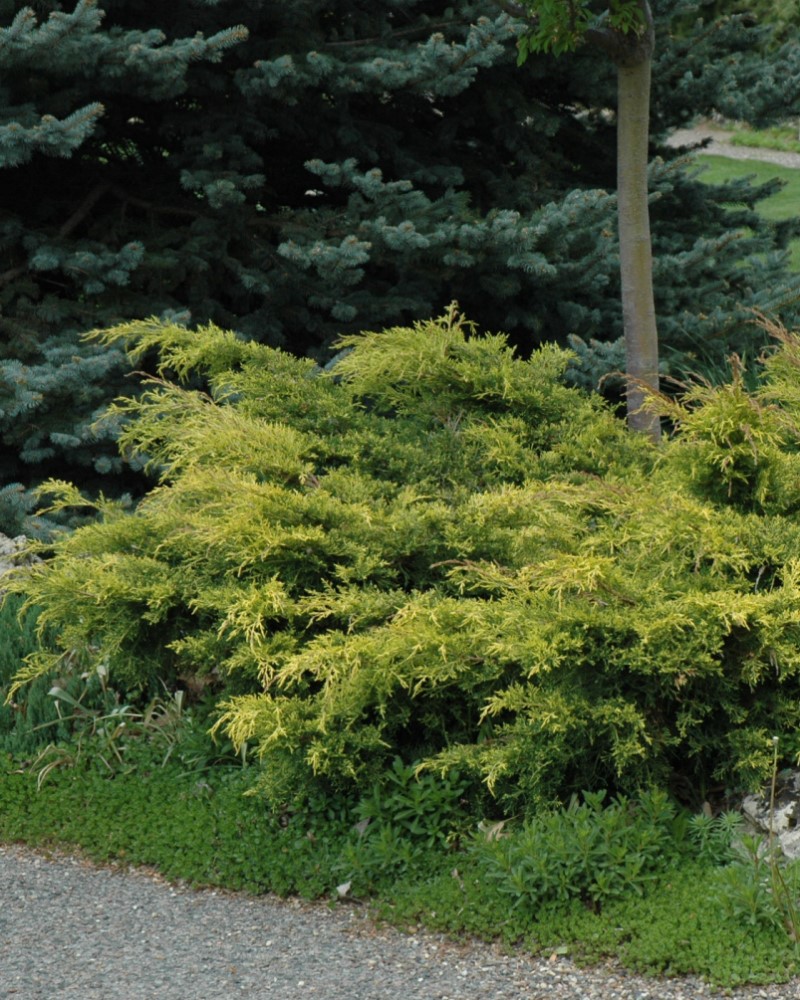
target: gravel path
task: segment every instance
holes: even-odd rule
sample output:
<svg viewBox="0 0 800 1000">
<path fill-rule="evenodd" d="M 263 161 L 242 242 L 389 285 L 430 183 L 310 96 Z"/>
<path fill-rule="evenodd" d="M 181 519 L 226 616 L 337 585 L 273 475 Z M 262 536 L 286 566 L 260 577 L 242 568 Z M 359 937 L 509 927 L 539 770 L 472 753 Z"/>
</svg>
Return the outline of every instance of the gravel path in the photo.
<svg viewBox="0 0 800 1000">
<path fill-rule="evenodd" d="M 744 160 L 756 160 L 773 163 L 786 167 L 800 169 L 800 154 L 766 149 L 733 145 L 728 140 L 730 133 L 703 122 L 692 128 L 675 130 L 667 141 L 667 145 L 675 147 L 689 146 L 699 143 L 706 139 L 710 140 L 709 145 L 701 151 L 707 154 L 724 156 L 728 158 Z"/>
<path fill-rule="evenodd" d="M 0 846 L 0 997 L 4 1000 L 228 1000 L 239 997 L 302 1000 L 317 997 L 327 1000 L 699 1000 L 723 995 L 694 979 L 660 980 L 635 977 L 610 965 L 582 971 L 564 958 L 534 959 L 520 953 L 510 955 L 483 943 L 456 944 L 439 935 L 377 928 L 359 907 L 349 905 L 330 910 L 326 905 L 171 885 L 152 872 L 101 867 L 71 856 L 42 854 L 17 846 Z M 800 979 L 786 985 L 737 990 L 725 995 L 750 1000 L 796 1000 L 800 995 Z"/>
</svg>

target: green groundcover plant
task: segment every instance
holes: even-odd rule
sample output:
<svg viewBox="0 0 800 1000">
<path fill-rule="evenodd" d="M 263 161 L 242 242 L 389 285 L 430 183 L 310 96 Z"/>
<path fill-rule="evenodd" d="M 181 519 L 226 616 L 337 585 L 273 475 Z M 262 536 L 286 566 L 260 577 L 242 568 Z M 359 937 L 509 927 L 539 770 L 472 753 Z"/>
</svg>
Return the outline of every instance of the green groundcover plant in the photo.
<svg viewBox="0 0 800 1000">
<path fill-rule="evenodd" d="M 188 681 L 222 693 L 216 732 L 258 751 L 261 789 L 279 810 L 322 787 L 349 794 L 377 780 L 397 757 L 422 773 L 459 774 L 468 797 L 490 796 L 497 812 L 527 814 L 585 789 L 629 793 L 657 784 L 700 798 L 714 785 L 756 785 L 772 768 L 772 734 L 787 756 L 800 750 L 800 529 L 796 517 L 800 499 L 800 339 L 776 328 L 778 348 L 764 360 L 762 388 L 748 393 L 738 364 L 726 386 L 691 384 L 676 399 L 651 399 L 673 432 L 659 448 L 630 433 L 603 401 L 563 383 L 570 353 L 545 345 L 525 361 L 515 356 L 502 335 L 478 335 L 453 307 L 436 321 L 345 338 L 328 369 L 210 327 L 197 332 L 156 321 L 131 323 L 96 335 L 105 343 L 123 343 L 135 358 L 158 351 L 162 368 L 140 399 L 119 401 L 117 415 L 127 418 L 120 448 L 146 461 L 159 482 L 133 511 L 101 498 L 95 521 L 55 540 L 50 558 L 12 576 L 11 590 L 24 595 L 57 645 L 29 655 L 15 686 L 58 669 L 68 655 L 108 671 L 114 683 L 147 696 Z M 87 503 L 74 486 L 52 481 L 45 487 L 54 508 L 76 508 Z M 207 392 L 177 383 L 204 378 Z"/>
</svg>

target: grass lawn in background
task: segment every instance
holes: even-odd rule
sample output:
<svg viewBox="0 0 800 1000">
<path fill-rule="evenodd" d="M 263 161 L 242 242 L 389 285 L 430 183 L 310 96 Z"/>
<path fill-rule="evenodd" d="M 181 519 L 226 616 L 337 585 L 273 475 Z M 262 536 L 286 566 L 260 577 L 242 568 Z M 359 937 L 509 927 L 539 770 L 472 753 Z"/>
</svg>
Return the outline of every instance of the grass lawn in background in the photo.
<svg viewBox="0 0 800 1000">
<path fill-rule="evenodd" d="M 800 169 L 787 168 L 777 164 L 755 160 L 737 160 L 721 156 L 703 155 L 698 158 L 698 163 L 703 169 L 700 180 L 710 183 L 723 183 L 727 180 L 739 179 L 745 176 L 752 176 L 756 182 L 762 183 L 777 177 L 785 182 L 785 186 L 780 192 L 758 204 L 758 211 L 764 218 L 777 221 L 800 216 Z M 790 242 L 792 270 L 800 272 L 800 238 Z"/>
</svg>

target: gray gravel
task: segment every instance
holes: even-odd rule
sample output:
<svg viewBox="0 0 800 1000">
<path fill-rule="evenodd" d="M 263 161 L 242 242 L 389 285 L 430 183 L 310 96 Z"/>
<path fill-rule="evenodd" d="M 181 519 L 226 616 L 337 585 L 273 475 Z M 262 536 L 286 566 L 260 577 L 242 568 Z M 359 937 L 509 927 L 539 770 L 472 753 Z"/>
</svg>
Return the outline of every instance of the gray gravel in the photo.
<svg viewBox="0 0 800 1000">
<path fill-rule="evenodd" d="M 349 904 L 336 907 L 171 885 L 151 871 L 97 866 L 77 857 L 44 855 L 20 846 L 0 846 L 0 997 L 14 1000 L 227 1000 L 234 997 L 343 1000 L 604 1000 L 692 1000 L 723 995 L 694 979 L 664 980 L 636 978 L 611 965 L 583 971 L 561 957 L 534 959 L 520 952 L 510 955 L 483 943 L 456 944 L 439 935 L 417 932 L 407 934 L 375 926 L 361 908 Z M 800 998 L 800 979 L 788 985 L 736 990 L 728 996 L 753 999 Z"/>
<path fill-rule="evenodd" d="M 724 156 L 731 159 L 754 160 L 773 163 L 786 167 L 800 169 L 800 154 L 760 148 L 733 145 L 729 141 L 730 133 L 704 121 L 690 128 L 675 130 L 667 141 L 668 145 L 677 147 L 694 145 L 707 139 L 710 144 L 700 152 L 706 154 Z"/>
</svg>

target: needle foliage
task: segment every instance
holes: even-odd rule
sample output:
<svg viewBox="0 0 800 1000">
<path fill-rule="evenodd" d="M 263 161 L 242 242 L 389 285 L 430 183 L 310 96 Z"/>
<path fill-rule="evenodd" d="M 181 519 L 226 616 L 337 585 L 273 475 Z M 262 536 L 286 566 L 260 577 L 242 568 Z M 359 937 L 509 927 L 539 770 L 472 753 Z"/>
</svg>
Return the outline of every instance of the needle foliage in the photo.
<svg viewBox="0 0 800 1000">
<path fill-rule="evenodd" d="M 258 748 L 263 790 L 278 805 L 319 780 L 341 789 L 365 786 L 396 757 L 440 772 L 455 768 L 515 813 L 563 799 L 575 790 L 606 788 L 628 793 L 651 783 L 753 785 L 771 768 L 772 735 L 778 733 L 787 754 L 798 750 L 800 652 L 800 392 L 800 339 L 783 331 L 758 391 L 748 392 L 736 364 L 729 385 L 689 385 L 678 400 L 652 399 L 674 431 L 658 448 L 630 434 L 600 399 L 563 383 L 569 353 L 548 345 L 522 361 L 500 335 L 479 335 L 454 307 L 435 321 L 343 338 L 339 360 L 328 369 L 210 327 L 198 332 L 154 321 L 124 325 L 98 336 L 136 354 L 158 350 L 162 371 L 138 400 L 121 400 L 122 448 L 148 462 L 159 482 L 133 511 L 101 499 L 97 520 L 55 541 L 52 557 L 14 575 L 11 587 L 40 609 L 38 622 L 57 636 L 59 650 L 34 653 L 18 676 L 18 685 L 48 671 L 70 650 L 107 665 L 116 682 L 143 689 L 190 674 L 226 684 L 217 726 L 236 743 Z M 85 503 L 73 485 L 51 481 L 46 488 L 55 507 Z M 167 379 L 202 375 L 211 389 L 205 394 Z"/>
</svg>

